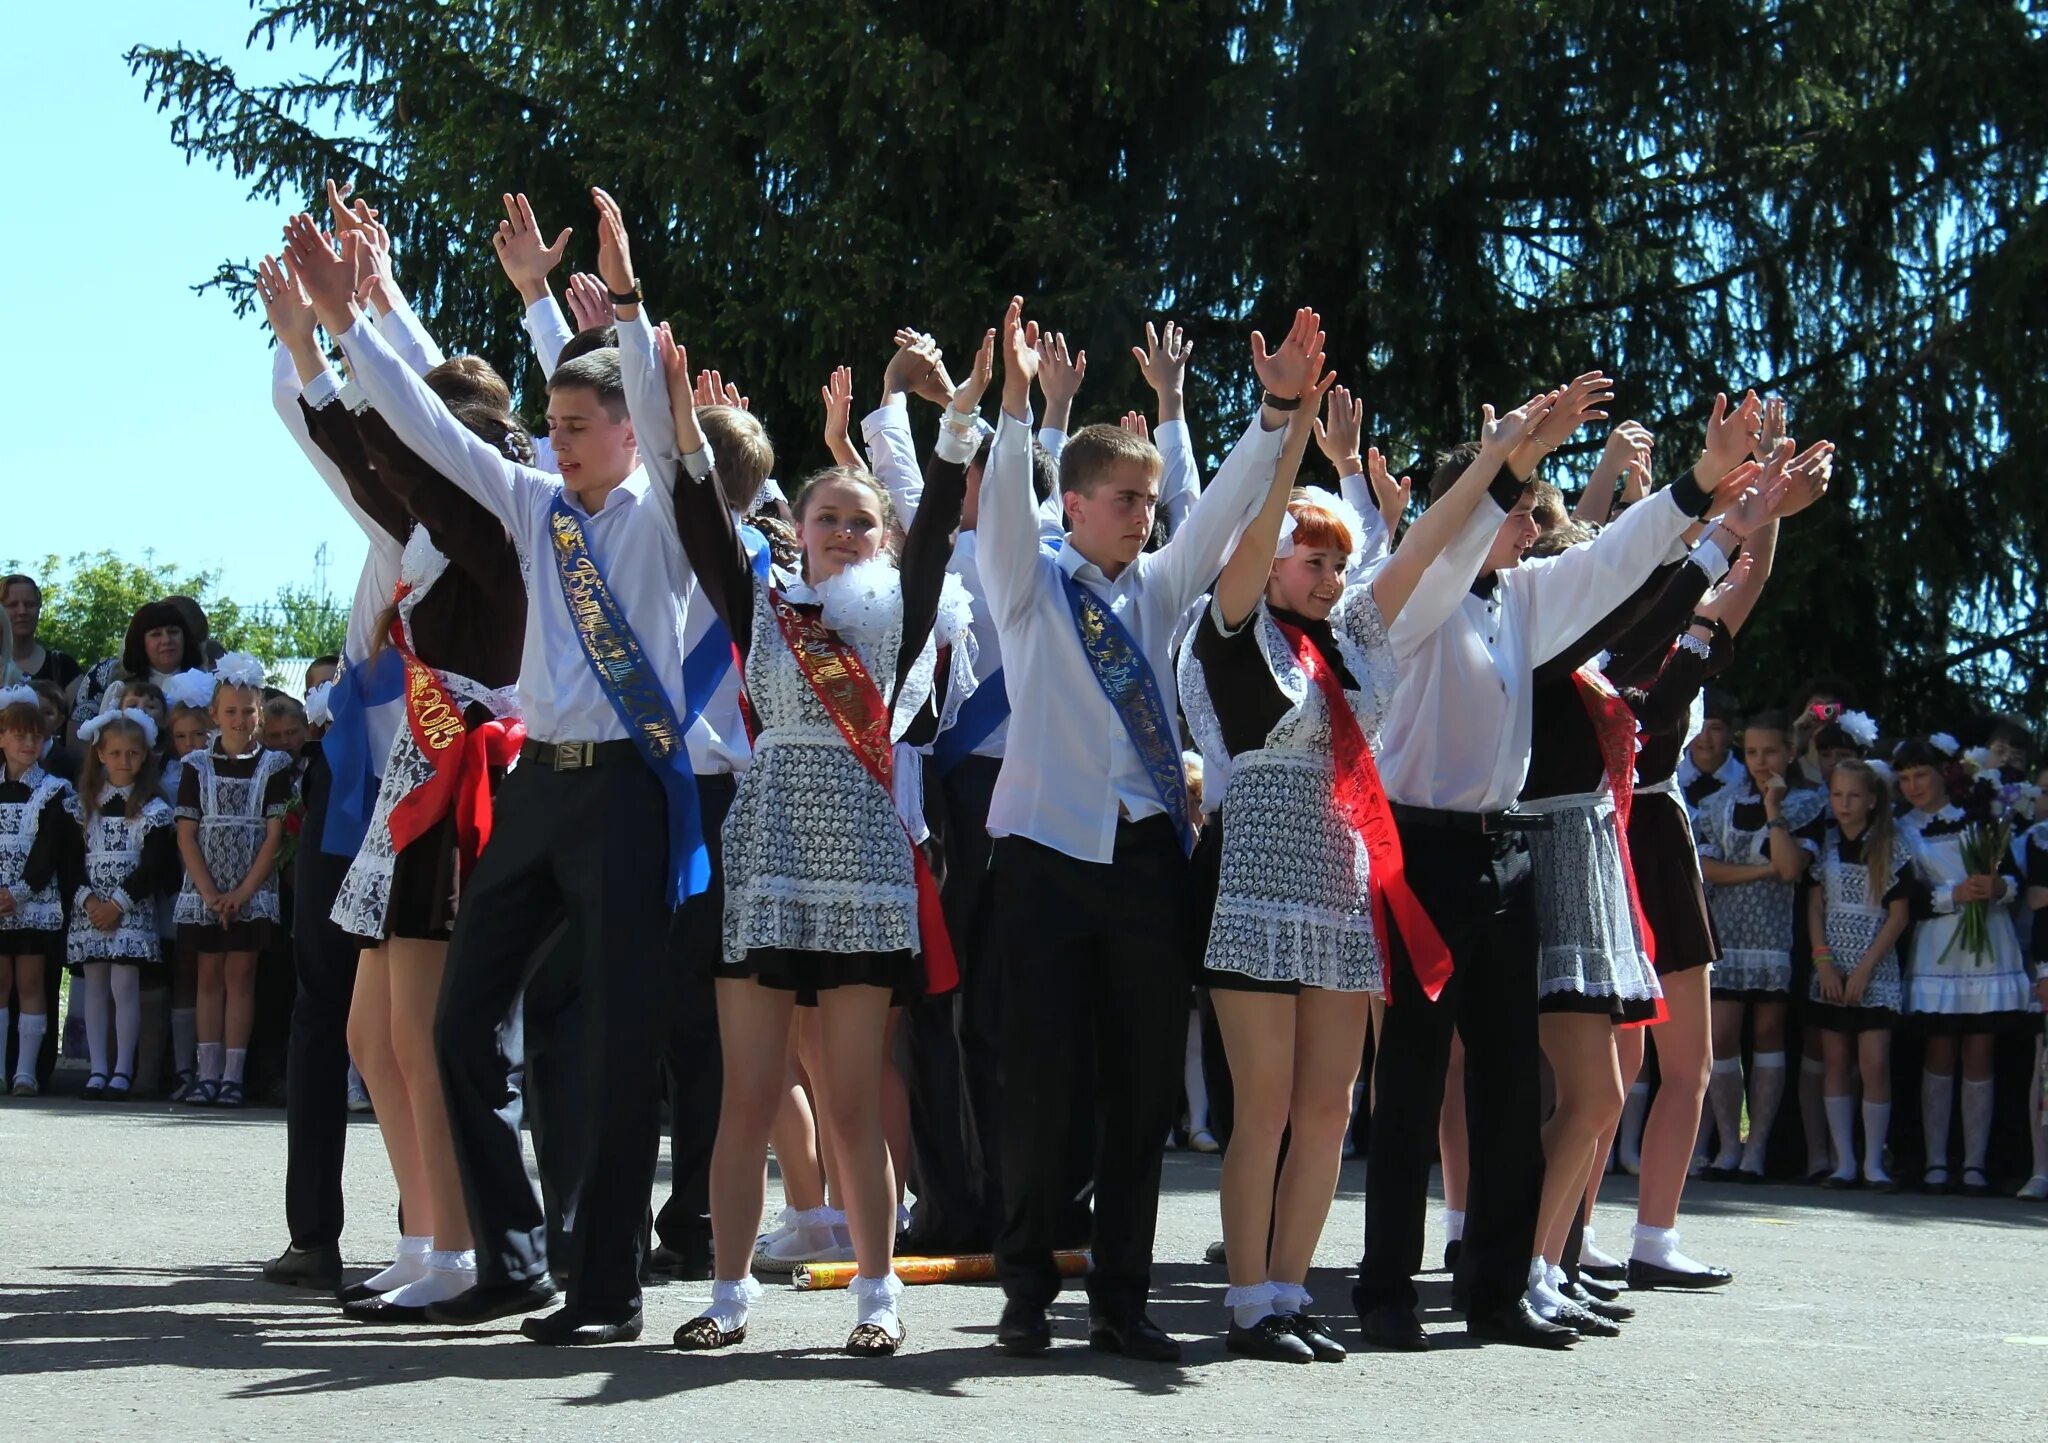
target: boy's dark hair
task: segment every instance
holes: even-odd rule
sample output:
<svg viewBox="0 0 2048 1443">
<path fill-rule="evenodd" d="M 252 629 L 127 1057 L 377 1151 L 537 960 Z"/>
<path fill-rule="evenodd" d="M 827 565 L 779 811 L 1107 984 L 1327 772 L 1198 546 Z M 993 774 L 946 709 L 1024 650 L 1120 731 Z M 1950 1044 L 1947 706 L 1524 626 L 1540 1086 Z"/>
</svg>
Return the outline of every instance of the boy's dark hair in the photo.
<svg viewBox="0 0 2048 1443">
<path fill-rule="evenodd" d="M 1803 714 L 1817 698 L 1826 697 L 1839 702 L 1845 707 L 1853 708 L 1859 705 L 1856 694 L 1849 680 L 1835 675 L 1822 675 L 1808 678 L 1794 694 L 1793 711 L 1795 715 Z"/>
<path fill-rule="evenodd" d="M 1033 440 L 1032 449 L 1033 470 L 1032 474 L 1033 488 L 1038 501 L 1043 503 L 1058 491 L 1061 472 L 1061 462 Z"/>
<path fill-rule="evenodd" d="M 298 699 L 284 693 L 280 693 L 267 698 L 263 706 L 262 713 L 265 719 L 281 716 L 290 716 L 302 721 L 307 720 L 304 706 Z"/>
<path fill-rule="evenodd" d="M 547 383 L 550 393 L 567 388 L 586 388 L 595 392 L 609 417 L 615 422 L 624 420 L 627 414 L 619 352 L 615 347 L 592 349 L 558 365 Z"/>
<path fill-rule="evenodd" d="M 138 694 L 146 699 L 152 699 L 168 713 L 169 705 L 168 699 L 160 686 L 152 682 L 129 679 L 120 683 L 119 690 L 120 695 L 123 699 L 130 693 Z"/>
<path fill-rule="evenodd" d="M 339 668 L 342 659 L 339 654 L 330 653 L 320 655 L 313 658 L 309 665 L 314 666 L 326 665 Z"/>
<path fill-rule="evenodd" d="M 1481 449 L 1478 441 L 1466 441 L 1438 455 L 1429 488 L 1428 499 L 1432 504 L 1449 491 L 1463 474 L 1479 457 Z"/>
<path fill-rule="evenodd" d="M 32 590 L 38 603 L 42 602 L 42 591 L 38 582 L 32 577 L 23 573 L 11 573 L 0 578 L 0 598 L 4 598 L 6 592 L 16 585 L 26 585 Z"/>
<path fill-rule="evenodd" d="M 1991 718 L 1986 737 L 1987 744 L 2002 742 L 2030 757 L 2033 749 L 2033 735 L 2022 719 L 2006 714 L 1999 714 Z"/>
<path fill-rule="evenodd" d="M 468 401 L 450 404 L 450 413 L 467 428 L 491 444 L 508 459 L 525 466 L 532 466 L 536 458 L 531 436 L 524 425 L 507 410 L 483 401 Z"/>
<path fill-rule="evenodd" d="M 1062 493 L 1071 491 L 1087 496 L 1118 466 L 1132 464 L 1143 465 L 1155 483 L 1163 473 L 1163 457 L 1152 443 L 1123 430 L 1119 425 L 1099 423 L 1083 427 L 1070 436 L 1059 458 L 1059 487 Z"/>
<path fill-rule="evenodd" d="M 1950 759 L 1929 742 L 1920 738 L 1909 738 L 1898 745 L 1893 751 L 1890 764 L 1895 773 L 1918 767 L 1927 767 L 1944 776 Z"/>
<path fill-rule="evenodd" d="M 1706 719 L 1720 720 L 1733 726 L 1738 714 L 1735 700 L 1722 688 L 1705 688 L 1703 692 L 1703 714 Z"/>
<path fill-rule="evenodd" d="M 772 476 L 776 459 L 773 445 L 762 423 L 747 410 L 721 405 L 700 407 L 696 412 L 698 423 L 714 456 L 716 477 L 729 510 L 750 512 L 764 483 Z"/>
<path fill-rule="evenodd" d="M 1791 730 L 1788 716 L 1780 709 L 1764 709 L 1749 715 L 1744 721 L 1742 729 L 1745 735 L 1752 730 L 1776 731 L 1785 738 L 1789 747 L 1791 740 Z"/>
<path fill-rule="evenodd" d="M 153 630 L 176 626 L 183 636 L 181 661 L 174 671 L 203 665 L 202 636 L 195 638 L 184 612 L 170 598 L 146 603 L 136 610 L 125 635 L 120 660 L 121 680 L 149 677 L 152 669 L 147 656 L 146 635 Z"/>
<path fill-rule="evenodd" d="M 557 358 L 556 369 L 595 351 L 605 349 L 617 350 L 618 344 L 617 328 L 611 324 L 587 329 L 576 334 L 564 345 Z"/>
</svg>

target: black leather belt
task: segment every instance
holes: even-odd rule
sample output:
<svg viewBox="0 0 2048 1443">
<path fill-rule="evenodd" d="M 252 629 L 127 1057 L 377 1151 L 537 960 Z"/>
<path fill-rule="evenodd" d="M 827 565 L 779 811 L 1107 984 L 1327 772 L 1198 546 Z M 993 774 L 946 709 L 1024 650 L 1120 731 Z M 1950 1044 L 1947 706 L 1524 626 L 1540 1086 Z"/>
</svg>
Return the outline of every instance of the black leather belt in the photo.
<svg viewBox="0 0 2048 1443">
<path fill-rule="evenodd" d="M 601 742 L 564 742 L 552 743 L 529 740 L 523 744 L 520 753 L 520 763 L 558 772 L 572 771 L 619 764 L 623 761 L 639 762 L 640 758 L 635 744 L 629 738 Z"/>
<path fill-rule="evenodd" d="M 1521 812 L 1514 810 L 1483 812 L 1438 809 L 1392 802 L 1391 808 L 1397 823 L 1481 834 L 1493 834 L 1549 830 L 1555 823 L 1550 814 Z"/>
</svg>

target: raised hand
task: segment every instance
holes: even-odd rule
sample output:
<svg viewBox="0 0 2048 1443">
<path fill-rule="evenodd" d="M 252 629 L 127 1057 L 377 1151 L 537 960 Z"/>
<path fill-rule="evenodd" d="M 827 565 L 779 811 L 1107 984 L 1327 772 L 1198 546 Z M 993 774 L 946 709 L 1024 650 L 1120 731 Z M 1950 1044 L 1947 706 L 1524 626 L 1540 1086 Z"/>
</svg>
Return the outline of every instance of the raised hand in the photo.
<svg viewBox="0 0 2048 1443">
<path fill-rule="evenodd" d="M 257 268 L 257 289 L 263 304 L 267 321 L 288 352 L 297 356 L 301 347 L 310 347 L 314 343 L 318 322 L 309 297 L 294 275 L 290 274 L 275 256 L 266 256 Z"/>
<path fill-rule="evenodd" d="M 1607 418 L 1607 412 L 1602 407 L 1613 399 L 1613 381 L 1602 371 L 1596 370 L 1577 376 L 1556 394 L 1556 402 L 1542 419 L 1529 428 L 1525 440 L 1547 453 L 1560 445 L 1586 423 Z"/>
<path fill-rule="evenodd" d="M 357 313 L 353 299 L 356 282 L 356 263 L 353 257 L 336 253 L 332 238 L 318 229 L 310 216 L 301 213 L 286 223 L 287 261 L 311 301 L 318 318 L 331 334 L 337 336 L 353 325 Z M 347 239 L 350 245 L 361 247 L 361 236 L 352 233 Z"/>
<path fill-rule="evenodd" d="M 1813 504 L 1826 494 L 1831 476 L 1835 448 L 1832 442 L 1822 440 L 1795 456 L 1785 465 L 1787 487 L 1775 511 L 1777 518 L 1783 520 Z M 1796 444 L 1785 438 L 1780 445 L 1787 447 Z"/>
<path fill-rule="evenodd" d="M 598 233 L 599 241 L 598 276 L 612 294 L 623 295 L 633 291 L 636 284 L 628 237 L 621 210 L 614 199 L 603 189 L 592 187 L 592 196 L 599 212 Z M 637 311 L 637 305 L 618 309 Z"/>
<path fill-rule="evenodd" d="M 1149 322 L 1145 326 L 1145 346 L 1132 346 L 1132 355 L 1137 359 L 1142 375 L 1158 397 L 1160 422 L 1180 418 L 1184 401 L 1185 374 L 1191 359 L 1193 347 L 1182 328 L 1172 321 L 1166 321 L 1159 329 Z"/>
<path fill-rule="evenodd" d="M 1516 449 L 1529 434 L 1547 418 L 1558 404 L 1563 393 L 1558 390 L 1534 395 L 1518 407 L 1504 415 L 1497 416 L 1491 404 L 1483 406 L 1481 434 L 1481 455 L 1497 462 L 1503 460 Z"/>
<path fill-rule="evenodd" d="M 740 393 L 736 385 L 726 382 L 718 371 L 706 370 L 698 374 L 693 395 L 694 403 L 698 406 L 727 406 L 742 410 L 750 410 L 750 399 Z"/>
<path fill-rule="evenodd" d="M 1041 362 L 1040 344 L 1041 336 L 1037 322 L 1022 320 L 1022 296 L 1013 296 L 1000 327 L 1000 340 L 1004 371 L 1003 410 L 1021 423 L 1029 419 L 1031 385 L 1039 373 Z"/>
<path fill-rule="evenodd" d="M 1046 408 L 1045 425 L 1063 431 L 1069 429 L 1072 404 L 1084 378 L 1087 367 L 1086 351 L 1078 350 L 1070 355 L 1064 333 L 1040 333 L 1037 343 L 1040 384 L 1045 396 Z"/>
<path fill-rule="evenodd" d="M 1776 448 L 1778 441 L 1786 436 L 1787 409 L 1784 397 L 1772 396 L 1764 400 L 1758 438 L 1752 452 L 1753 458 L 1761 462 L 1767 460 Z"/>
<path fill-rule="evenodd" d="M 897 394 L 915 394 L 942 406 L 949 402 L 952 388 L 949 377 L 944 374 L 942 352 L 931 336 L 911 328 L 899 328 L 893 337 L 896 348 L 884 370 L 882 399 L 885 406 Z"/>
<path fill-rule="evenodd" d="M 1738 598 L 1739 592 L 1750 576 L 1754 563 L 1754 553 L 1746 548 L 1739 554 L 1721 583 L 1696 606 L 1695 615 L 1704 618 L 1726 621 L 1726 613 Z"/>
<path fill-rule="evenodd" d="M 1654 436 L 1636 420 L 1625 420 L 1611 430 L 1594 471 L 1595 477 L 1621 477 L 1635 461 L 1648 458 L 1654 446 Z"/>
<path fill-rule="evenodd" d="M 1740 404 L 1730 408 L 1726 394 L 1717 393 L 1707 422 L 1701 459 L 1696 469 L 1696 475 L 1703 485 L 1727 474 L 1749 456 L 1762 437 L 1762 404 L 1753 392 L 1746 392 Z"/>
<path fill-rule="evenodd" d="M 687 455 L 702 448 L 704 441 L 696 414 L 696 405 L 690 379 L 686 349 L 675 340 L 668 322 L 663 322 L 653 331 L 656 351 L 668 388 L 679 453 Z"/>
<path fill-rule="evenodd" d="M 395 309 L 404 299 L 398 287 L 392 262 L 392 243 L 389 230 L 376 218 L 376 214 L 364 203 L 356 225 L 340 235 L 357 237 L 361 243 L 355 299 L 360 306 L 373 306 L 386 313 Z"/>
<path fill-rule="evenodd" d="M 957 385 L 949 398 L 949 410 L 959 414 L 978 413 L 981 398 L 993 377 L 997 331 L 991 327 L 984 335 L 966 375 Z"/>
<path fill-rule="evenodd" d="M 1143 440 L 1150 442 L 1150 431 L 1146 418 L 1141 412 L 1127 411 L 1120 419 L 1119 425 L 1122 430 Z"/>
<path fill-rule="evenodd" d="M 528 198 L 523 194 L 501 196 L 506 215 L 493 236 L 493 244 L 503 268 L 523 299 L 530 305 L 549 293 L 547 278 L 564 254 L 573 229 L 565 227 L 552 246 L 544 245 Z"/>
<path fill-rule="evenodd" d="M 1296 313 L 1289 331 L 1278 348 L 1268 352 L 1263 334 L 1255 330 L 1252 335 L 1252 356 L 1255 371 L 1261 384 L 1268 393 L 1283 400 L 1300 398 L 1321 373 L 1326 341 L 1318 314 L 1311 308 L 1300 308 Z"/>
<path fill-rule="evenodd" d="M 1413 484 L 1411 478 L 1405 475 L 1393 479 L 1381 452 L 1376 447 L 1368 449 L 1366 456 L 1366 471 L 1378 509 L 1390 533 L 1397 528 L 1400 518 L 1405 514 L 1412 494 Z"/>
<path fill-rule="evenodd" d="M 338 183 L 331 178 L 324 182 L 334 234 L 338 236 L 345 235 L 348 231 L 378 219 L 379 212 L 365 201 L 351 199 L 353 182 Z"/>
<path fill-rule="evenodd" d="M 1710 516 L 1727 515 L 1744 500 L 1745 494 L 1758 484 L 1763 475 L 1763 468 L 1753 461 L 1745 459 L 1722 476 L 1714 486 L 1706 514 Z M 1745 535 L 1754 527 L 1745 524 L 1753 516 L 1748 511 L 1736 515 L 1738 534 Z"/>
<path fill-rule="evenodd" d="M 1632 505 L 1642 500 L 1649 492 L 1652 482 L 1651 453 L 1645 449 L 1628 462 L 1622 474 L 1621 502 L 1625 505 Z"/>
<path fill-rule="evenodd" d="M 615 319 L 615 309 L 603 283 L 595 276 L 581 271 L 571 275 L 566 291 L 566 299 L 573 325 L 578 333 L 611 325 Z"/>
<path fill-rule="evenodd" d="M 1313 434 L 1316 445 L 1337 470 L 1340 477 L 1356 473 L 1361 467 L 1360 444 L 1365 410 L 1362 399 L 1356 398 L 1344 386 L 1335 386 L 1329 392 L 1324 416 L 1313 421 Z"/>
<path fill-rule="evenodd" d="M 821 393 L 825 414 L 823 437 L 836 463 L 843 466 L 859 466 L 859 459 L 850 439 L 850 420 L 852 401 L 852 369 L 848 366 L 835 367 Z"/>
</svg>

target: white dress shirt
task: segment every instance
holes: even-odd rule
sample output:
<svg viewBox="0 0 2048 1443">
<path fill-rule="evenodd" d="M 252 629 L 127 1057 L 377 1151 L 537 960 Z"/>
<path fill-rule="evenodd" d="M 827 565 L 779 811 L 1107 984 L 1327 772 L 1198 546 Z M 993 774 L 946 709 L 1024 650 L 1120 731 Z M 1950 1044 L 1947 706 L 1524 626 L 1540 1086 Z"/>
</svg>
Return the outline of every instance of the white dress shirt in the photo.
<svg viewBox="0 0 2048 1443">
<path fill-rule="evenodd" d="M 1110 862 L 1121 812 L 1134 820 L 1164 810 L 1152 783 L 1082 649 L 1061 576 L 1069 576 L 1101 598 L 1131 635 L 1154 673 L 1180 750 L 1174 713 L 1171 642 L 1180 615 L 1213 583 L 1240 523 L 1262 503 L 1272 483 L 1286 430 L 1265 430 L 1256 418 L 1167 546 L 1140 556 L 1111 580 L 1069 544 L 1054 552 L 1041 547 L 1031 476 L 1030 425 L 1004 414 L 980 489 L 977 558 L 981 583 L 1001 641 L 1011 712 L 1004 765 L 992 798 L 988 830 L 994 836 L 1019 835 L 1087 862 Z"/>
<path fill-rule="evenodd" d="M 1667 559 L 1695 518 L 1680 506 L 1677 491 L 1700 494 L 1687 479 L 1628 511 L 1592 541 L 1496 573 L 1491 596 L 1481 597 L 1471 590 L 1506 512 L 1492 494 L 1480 501 L 1463 529 L 1427 570 L 1388 632 L 1401 675 L 1380 739 L 1378 761 L 1388 794 L 1396 802 L 1445 810 L 1487 812 L 1509 809 L 1521 791 L 1531 750 L 1531 671 L 1597 624 Z"/>
<path fill-rule="evenodd" d="M 399 438 L 426 462 L 504 522 L 518 547 L 529 599 L 518 690 L 528 736 L 542 743 L 624 740 L 629 735 L 590 669 L 560 585 L 549 525 L 553 502 L 566 493 L 558 476 L 512 462 L 454 418 L 433 392 L 398 359 L 376 331 L 359 320 L 338 338 L 354 377 Z M 567 504 L 581 515 L 591 554 L 642 649 L 651 674 L 680 712 L 683 707 L 684 612 L 695 582 L 682 556 L 670 488 L 654 484 L 643 465 L 612 490 L 596 515 L 585 514 L 572 497 Z"/>
</svg>

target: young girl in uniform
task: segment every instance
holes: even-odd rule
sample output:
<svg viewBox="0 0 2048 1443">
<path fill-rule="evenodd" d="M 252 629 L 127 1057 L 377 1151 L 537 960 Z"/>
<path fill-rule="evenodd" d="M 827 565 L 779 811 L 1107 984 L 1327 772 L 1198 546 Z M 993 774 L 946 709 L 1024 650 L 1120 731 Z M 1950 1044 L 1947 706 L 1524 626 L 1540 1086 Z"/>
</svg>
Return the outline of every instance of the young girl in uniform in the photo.
<svg viewBox="0 0 2048 1443">
<path fill-rule="evenodd" d="M 1890 1038 L 1902 1006 L 1902 985 L 1897 945 L 1909 922 L 1912 862 L 1893 825 L 1890 789 L 1881 775 L 1862 759 L 1837 758 L 1829 776 L 1831 819 L 1810 826 L 1802 840 L 1814 854 L 1808 914 L 1814 969 L 1805 1016 L 1806 1025 L 1820 1031 L 1825 1072 L 1824 1103 L 1836 1164 L 1823 1186 L 1852 1188 L 1858 1180 L 1855 1128 L 1857 1072 L 1861 1072 L 1864 1137 L 1861 1182 L 1876 1191 L 1896 1190 L 1883 1164 L 1891 1111 Z"/>
<path fill-rule="evenodd" d="M 63 913 L 58 877 L 72 833 L 65 807 L 71 785 L 45 771 L 41 763 L 49 733 L 38 698 L 30 685 L 0 689 L 0 1062 L 4 1062 L 8 1031 L 10 991 L 19 1000 L 18 1049 L 11 1090 L 15 1097 L 32 1097 L 38 1094 L 37 1064 L 47 1030 L 51 998 L 45 985 L 45 958 L 60 954 Z"/>
<path fill-rule="evenodd" d="M 141 1019 L 140 987 L 144 970 L 157 971 L 164 961 L 156 900 L 177 890 L 181 879 L 173 809 L 157 792 L 157 725 L 146 712 L 127 708 L 90 719 L 79 728 L 79 740 L 88 748 L 79 793 L 68 803 L 83 836 L 82 868 L 74 884 L 66 963 L 82 982 L 90 1071 L 82 1096 L 89 1100 L 126 1101 L 133 1086 Z M 106 1051 L 109 1019 L 116 1039 L 112 1059 Z"/>
<path fill-rule="evenodd" d="M 198 1082 L 196 1018 L 197 956 L 178 943 L 175 892 L 158 906 L 159 930 L 171 967 L 170 1025 L 176 1081 L 168 1099 L 173 1102 L 187 1101 Z M 169 705 L 168 750 L 161 771 L 160 792 L 168 804 L 176 808 L 187 756 L 208 749 L 215 729 L 209 710 L 216 683 L 212 672 L 189 670 L 173 676 L 164 688 Z"/>
<path fill-rule="evenodd" d="M 291 757 L 263 748 L 258 738 L 263 679 L 262 664 L 245 653 L 229 653 L 220 660 L 210 714 L 218 732 L 211 746 L 186 757 L 176 811 L 179 848 L 187 872 L 177 903 L 178 942 L 197 956 L 196 1020 L 198 1081 L 185 1100 L 195 1105 L 243 1106 L 243 1072 L 253 1020 L 256 962 L 279 918 L 275 865 L 291 794 Z"/>
</svg>

